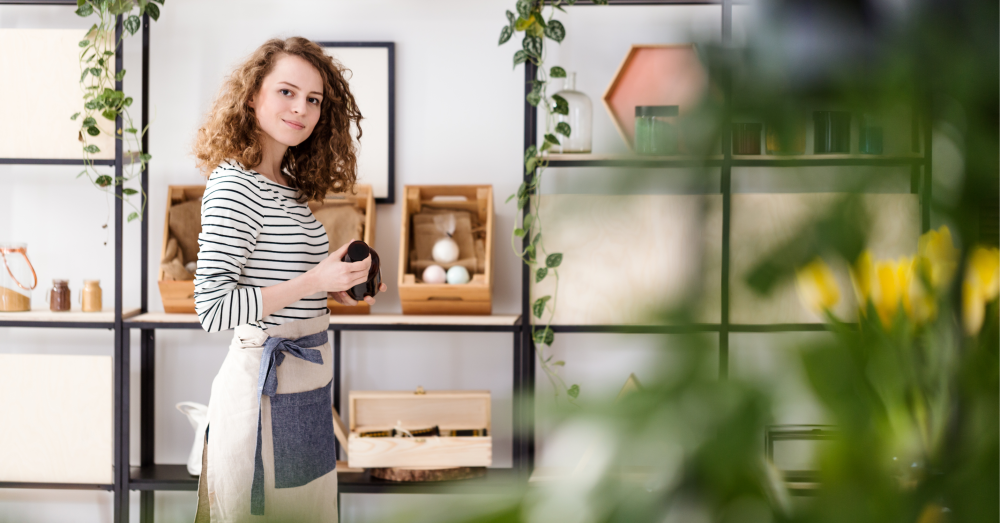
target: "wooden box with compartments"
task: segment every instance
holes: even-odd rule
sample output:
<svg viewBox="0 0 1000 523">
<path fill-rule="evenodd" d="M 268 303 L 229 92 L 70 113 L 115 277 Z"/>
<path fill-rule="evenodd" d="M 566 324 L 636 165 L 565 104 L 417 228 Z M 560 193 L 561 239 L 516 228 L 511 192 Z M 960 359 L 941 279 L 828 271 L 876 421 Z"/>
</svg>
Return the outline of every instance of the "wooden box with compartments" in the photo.
<svg viewBox="0 0 1000 523">
<path fill-rule="evenodd" d="M 440 469 L 463 467 L 486 467 L 492 464 L 491 400 L 490 391 L 424 391 L 420 388 L 416 391 L 350 391 L 349 398 L 348 464 L 353 468 Z"/>
<path fill-rule="evenodd" d="M 309 206 L 317 220 L 323 224 L 328 236 L 330 253 L 351 241 L 359 239 L 374 248 L 376 223 L 376 209 L 371 184 L 356 184 L 353 193 L 331 193 L 322 201 L 310 202 Z M 328 304 L 331 314 L 337 315 L 350 314 L 370 314 L 370 306 L 363 301 L 354 306 L 344 306 L 329 297 Z"/>
<path fill-rule="evenodd" d="M 398 285 L 403 314 L 420 314 L 489 315 L 492 311 L 494 223 L 493 192 L 491 185 L 427 185 L 405 187 L 402 214 L 400 257 Z M 468 276 L 468 283 L 428 283 L 424 281 L 424 273 L 431 265 L 437 265 L 446 271 L 459 266 L 465 269 Z M 457 259 L 448 262 L 436 261 L 433 255 L 435 243 L 449 236 L 453 239 L 458 248 Z M 449 221 L 453 230 L 446 232 L 447 225 L 441 224 Z"/>
</svg>

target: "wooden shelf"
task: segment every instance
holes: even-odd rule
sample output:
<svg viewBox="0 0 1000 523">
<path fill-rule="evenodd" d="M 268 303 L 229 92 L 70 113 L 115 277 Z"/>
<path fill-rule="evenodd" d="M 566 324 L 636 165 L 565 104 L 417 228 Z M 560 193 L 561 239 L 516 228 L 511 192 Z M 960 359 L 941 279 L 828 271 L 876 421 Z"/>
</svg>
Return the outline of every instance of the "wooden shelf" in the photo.
<svg viewBox="0 0 1000 523">
<path fill-rule="evenodd" d="M 729 164 L 733 166 L 752 167 L 766 167 L 866 166 L 877 167 L 921 165 L 925 160 L 920 154 L 887 155 L 835 154 L 827 155 L 800 155 L 788 156 L 766 155 L 734 155 Z M 725 162 L 723 155 L 714 155 L 706 157 L 688 156 L 644 156 L 632 154 L 550 154 L 542 157 L 549 161 L 549 167 L 634 167 L 653 168 L 686 167 L 721 167 Z"/>
<path fill-rule="evenodd" d="M 0 312 L 0 327 L 37 327 L 60 328 L 114 328 L 114 309 L 106 309 L 101 312 L 83 312 L 78 309 L 64 312 L 53 312 L 48 309 L 34 309 L 30 311 L 18 312 Z M 139 315 L 141 309 L 135 308 L 123 309 L 123 319 L 129 318 Z"/>
<path fill-rule="evenodd" d="M 503 494 L 502 487 L 517 487 L 517 477 L 513 469 L 490 468 L 485 477 L 458 481 L 426 482 L 394 482 L 371 478 L 367 472 L 350 472 L 346 471 L 338 473 L 338 490 L 342 493 L 458 493 Z M 129 490 L 152 490 L 197 491 L 198 477 L 189 475 L 185 465 L 167 464 L 159 464 L 142 467 L 131 467 Z M 338 462 L 338 467 L 342 467 L 342 462 Z"/>
<path fill-rule="evenodd" d="M 391 331 L 456 331 L 479 332 L 514 332 L 519 323 L 520 315 L 444 316 L 389 314 L 373 314 L 369 315 L 331 315 L 330 324 L 333 330 Z M 126 327 L 134 329 L 202 329 L 196 314 L 147 313 L 133 317 L 126 322 Z"/>
<path fill-rule="evenodd" d="M 619 154 L 588 154 L 549 154 L 541 157 L 549 162 L 549 167 L 646 167 L 650 168 L 663 167 L 696 167 L 721 165 L 723 157 L 718 155 L 708 157 L 684 156 L 643 156 L 632 154 L 623 155 Z"/>
</svg>

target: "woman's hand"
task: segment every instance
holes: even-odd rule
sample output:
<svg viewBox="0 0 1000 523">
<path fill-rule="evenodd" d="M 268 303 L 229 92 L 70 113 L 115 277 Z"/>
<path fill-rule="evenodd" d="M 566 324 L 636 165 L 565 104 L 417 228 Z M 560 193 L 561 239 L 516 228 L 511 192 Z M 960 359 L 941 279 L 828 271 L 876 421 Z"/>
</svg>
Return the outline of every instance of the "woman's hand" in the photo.
<svg viewBox="0 0 1000 523">
<path fill-rule="evenodd" d="M 320 290 L 329 293 L 339 293 L 367 281 L 371 260 L 370 256 L 361 261 L 353 262 L 343 262 L 342 260 L 351 242 L 348 242 L 332 253 L 325 259 L 313 268 L 308 271 L 308 273 Z"/>
<path fill-rule="evenodd" d="M 328 297 L 345 306 L 355 306 L 358 302 L 349 296 L 346 291 L 341 291 L 337 292 L 329 292 Z M 369 296 L 365 296 L 364 301 L 370 305 L 373 305 L 376 301 L 374 297 Z M 387 289 L 386 283 L 382 283 L 379 288 L 379 292 L 385 292 Z"/>
</svg>

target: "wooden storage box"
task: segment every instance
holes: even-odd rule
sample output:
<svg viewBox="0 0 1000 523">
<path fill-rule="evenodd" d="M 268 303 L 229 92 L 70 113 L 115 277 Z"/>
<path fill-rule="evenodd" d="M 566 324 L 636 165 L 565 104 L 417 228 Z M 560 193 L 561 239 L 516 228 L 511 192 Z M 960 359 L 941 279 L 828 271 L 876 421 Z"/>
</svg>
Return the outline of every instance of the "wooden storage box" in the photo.
<svg viewBox="0 0 1000 523">
<path fill-rule="evenodd" d="M 357 184 L 355 194 L 330 194 L 321 202 L 310 202 L 309 207 L 314 213 L 329 206 L 350 205 L 364 212 L 362 239 L 371 246 L 375 241 L 375 204 L 371 184 Z M 194 280 L 166 280 L 162 268 L 159 272 L 158 282 L 165 313 L 195 313 L 194 298 Z M 201 198 L 205 190 L 205 185 L 169 186 L 161 257 L 165 251 L 171 234 L 169 227 L 171 208 L 180 204 Z M 344 306 L 328 298 L 328 306 L 333 314 L 367 314 L 371 311 L 369 305 L 363 302 L 354 307 Z M 331 244 L 330 249 L 335 250 L 341 246 Z"/>
<path fill-rule="evenodd" d="M 494 222 L 492 185 L 430 185 L 430 186 L 405 186 L 402 212 L 401 241 L 398 285 L 403 314 L 470 314 L 487 315 L 492 313 Z M 411 250 L 415 250 L 413 234 L 412 216 L 425 208 L 464 211 L 472 213 L 480 223 L 480 228 L 473 228 L 473 232 L 481 234 L 484 241 L 483 270 L 470 274 L 471 280 L 465 284 L 426 284 L 420 281 L 421 275 L 415 268 L 411 268 Z M 461 253 L 460 258 L 466 257 L 466 253 Z"/>
<path fill-rule="evenodd" d="M 348 205 L 360 210 L 364 214 L 362 235 L 360 239 L 370 246 L 374 247 L 376 225 L 376 209 L 372 186 L 368 184 L 356 184 L 354 194 L 344 193 L 331 193 L 321 202 L 310 202 L 309 207 L 315 213 L 329 207 Z M 363 301 L 352 307 L 343 305 L 329 297 L 328 306 L 331 314 L 337 315 L 348 314 L 370 314 L 370 306 Z M 331 237 L 329 248 L 331 252 L 341 247 L 343 243 L 336 245 L 339 241 Z"/>
<path fill-rule="evenodd" d="M 158 283 L 164 310 L 168 313 L 186 313 L 191 314 L 195 313 L 194 298 L 194 280 L 165 280 L 165 274 L 161 267 L 158 273 Z M 169 226 L 171 209 L 180 204 L 201 198 L 205 190 L 205 185 L 189 185 L 187 186 L 169 186 L 164 227 L 163 243 L 161 250 L 161 258 L 165 253 L 171 235 Z M 185 253 L 185 258 L 190 253 Z M 197 253 L 193 253 L 195 258 Z"/>
<path fill-rule="evenodd" d="M 350 391 L 349 396 L 349 414 L 350 418 L 347 453 L 350 468 L 378 468 L 433 469 L 463 467 L 485 467 L 492 464 L 492 435 L 489 391 L 428 391 L 424 393 L 419 392 L 397 391 Z M 444 435 L 446 431 L 486 429 L 486 436 L 381 437 L 360 437 L 363 432 L 387 430 L 400 427 L 407 430 L 427 429 L 436 425 Z"/>
</svg>

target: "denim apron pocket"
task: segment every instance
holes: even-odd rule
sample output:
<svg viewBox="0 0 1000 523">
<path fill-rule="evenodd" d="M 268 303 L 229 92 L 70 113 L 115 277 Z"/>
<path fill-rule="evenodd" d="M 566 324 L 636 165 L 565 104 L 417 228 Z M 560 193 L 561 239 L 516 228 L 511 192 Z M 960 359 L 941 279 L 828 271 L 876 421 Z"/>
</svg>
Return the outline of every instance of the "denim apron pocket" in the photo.
<svg viewBox="0 0 1000 523">
<path fill-rule="evenodd" d="M 304 485 L 334 470 L 336 463 L 331 395 L 332 381 L 324 387 L 299 393 L 277 394 L 270 398 L 274 460 L 275 488 L 291 488 Z"/>
</svg>

